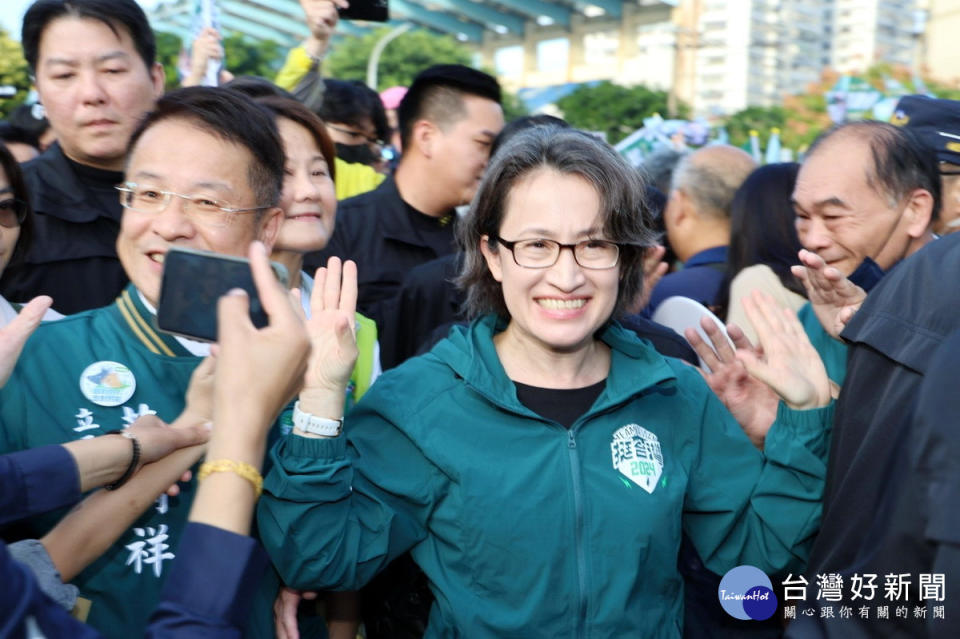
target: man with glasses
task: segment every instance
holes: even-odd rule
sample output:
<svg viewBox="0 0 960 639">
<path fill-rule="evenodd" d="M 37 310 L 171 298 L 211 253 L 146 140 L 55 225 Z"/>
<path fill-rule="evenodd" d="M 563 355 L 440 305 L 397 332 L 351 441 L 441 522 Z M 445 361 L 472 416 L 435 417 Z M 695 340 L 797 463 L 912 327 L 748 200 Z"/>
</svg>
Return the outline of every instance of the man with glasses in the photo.
<svg viewBox="0 0 960 639">
<path fill-rule="evenodd" d="M 283 180 L 283 147 L 272 117 L 242 94 L 223 89 L 193 87 L 166 94 L 132 134 L 124 178 L 113 192 L 124 210 L 116 251 L 130 283 L 113 304 L 42 326 L 29 341 L 9 382 L 0 392 L 0 453 L 98 435 L 127 426 L 142 414 L 155 414 L 169 424 L 183 409 L 190 375 L 209 352 L 209 345 L 161 333 L 154 328 L 165 257 L 174 245 L 244 257 L 252 241 L 263 241 L 268 254 L 277 234 L 282 216 L 278 203 Z M 187 485 L 176 498 L 162 497 L 95 562 L 75 579 L 85 605 L 78 607 L 81 617 L 108 637 L 122 638 L 142 636 L 150 613 L 158 602 L 170 560 L 175 559 L 194 489 Z M 56 522 L 56 517 L 34 519 L 28 534 L 39 537 Z"/>
<path fill-rule="evenodd" d="M 36 0 L 25 13 L 22 29 L 22 45 L 41 101 L 58 141 L 24 167 L 24 175 L 35 214 L 35 239 L 25 259 L 9 266 L 0 283 L 0 293 L 13 302 L 22 302 L 44 293 L 54 298 L 54 308 L 66 314 L 110 304 L 128 280 L 114 250 L 122 211 L 112 187 L 121 180 L 124 158 L 130 134 L 164 89 L 163 67 L 155 60 L 155 40 L 144 12 L 134 0 Z"/>
</svg>

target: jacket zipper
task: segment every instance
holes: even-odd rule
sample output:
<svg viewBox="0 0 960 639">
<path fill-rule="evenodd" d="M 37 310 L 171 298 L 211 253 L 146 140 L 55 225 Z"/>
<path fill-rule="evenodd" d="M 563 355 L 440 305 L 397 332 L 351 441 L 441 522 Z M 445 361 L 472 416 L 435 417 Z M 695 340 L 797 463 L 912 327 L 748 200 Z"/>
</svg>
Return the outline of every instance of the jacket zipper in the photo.
<svg viewBox="0 0 960 639">
<path fill-rule="evenodd" d="M 581 474 L 577 446 L 572 427 L 568 432 L 568 458 L 570 462 L 575 509 L 575 541 L 577 561 L 577 569 L 579 593 L 579 612 L 577 620 L 577 637 L 583 637 L 587 610 L 586 563 L 586 555 L 583 536 L 583 503 L 581 487 Z"/>
</svg>

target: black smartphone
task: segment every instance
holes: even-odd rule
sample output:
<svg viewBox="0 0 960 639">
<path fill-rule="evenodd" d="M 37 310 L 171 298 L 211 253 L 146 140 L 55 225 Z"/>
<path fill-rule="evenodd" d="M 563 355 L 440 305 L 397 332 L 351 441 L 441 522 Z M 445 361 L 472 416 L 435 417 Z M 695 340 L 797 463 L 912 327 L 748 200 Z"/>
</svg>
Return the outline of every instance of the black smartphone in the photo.
<svg viewBox="0 0 960 639">
<path fill-rule="evenodd" d="M 245 290 L 250 297 L 250 315 L 252 323 L 260 329 L 268 324 L 268 318 L 260 303 L 249 262 L 246 258 L 181 247 L 172 247 L 166 255 L 157 314 L 157 328 L 164 332 L 204 341 L 215 342 L 217 338 L 217 301 L 229 291 L 238 288 Z M 286 287 L 289 281 L 287 270 L 282 264 L 270 262 L 275 274 L 280 282 Z"/>
<path fill-rule="evenodd" d="M 338 7 L 338 12 L 341 19 L 359 20 L 375 22 L 387 22 L 389 18 L 388 0 L 349 0 L 349 8 L 343 9 Z"/>
</svg>

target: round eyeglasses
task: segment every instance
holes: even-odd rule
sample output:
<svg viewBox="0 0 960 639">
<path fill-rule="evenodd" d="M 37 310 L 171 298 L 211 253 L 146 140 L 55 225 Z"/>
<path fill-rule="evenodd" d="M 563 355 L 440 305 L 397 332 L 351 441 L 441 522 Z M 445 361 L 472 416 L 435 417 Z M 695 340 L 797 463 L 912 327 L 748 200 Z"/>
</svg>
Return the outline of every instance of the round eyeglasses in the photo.
<svg viewBox="0 0 960 639">
<path fill-rule="evenodd" d="M 226 206 L 222 201 L 199 195 L 186 195 L 129 182 L 114 186 L 119 193 L 121 205 L 127 209 L 150 214 L 159 214 L 165 210 L 174 196 L 184 200 L 183 213 L 200 224 L 210 227 L 221 227 L 230 225 L 236 218 L 237 213 L 256 211 L 270 208 L 270 205 L 240 208 Z"/>
<path fill-rule="evenodd" d="M 597 270 L 613 268 L 618 264 L 620 248 L 618 244 L 607 240 L 589 239 L 573 244 L 565 244 L 552 240 L 539 238 L 509 241 L 497 236 L 495 239 L 512 253 L 515 263 L 521 267 L 538 269 L 551 267 L 557 262 L 562 249 L 570 249 L 577 264 L 584 268 Z"/>
</svg>

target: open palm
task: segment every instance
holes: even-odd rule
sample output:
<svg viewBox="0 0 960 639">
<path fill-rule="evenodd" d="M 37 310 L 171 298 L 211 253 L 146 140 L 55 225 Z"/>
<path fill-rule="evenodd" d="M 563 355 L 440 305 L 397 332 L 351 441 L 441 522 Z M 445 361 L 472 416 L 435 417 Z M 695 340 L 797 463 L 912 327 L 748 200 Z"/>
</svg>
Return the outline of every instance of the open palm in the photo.
<svg viewBox="0 0 960 639">
<path fill-rule="evenodd" d="M 313 391 L 343 391 L 348 383 L 358 355 L 355 331 L 355 320 L 357 293 L 357 270 L 354 262 L 348 261 L 342 264 L 339 258 L 331 257 L 327 266 L 317 270 L 310 302 L 311 315 L 306 321 L 307 332 L 311 342 L 312 350 L 307 369 L 303 392 L 308 394 Z"/>
</svg>

